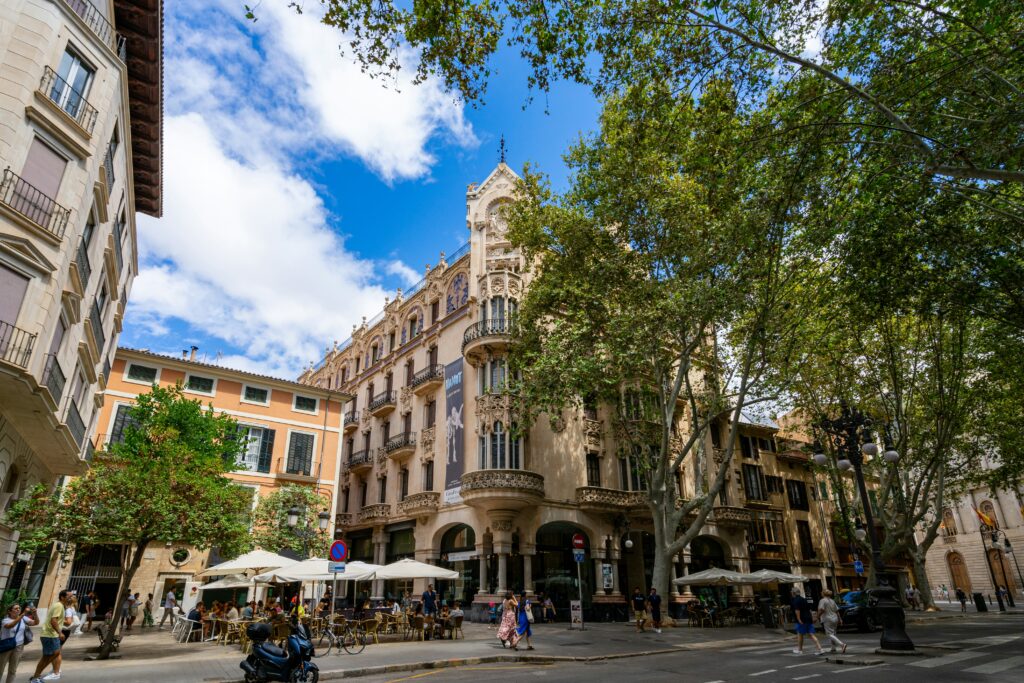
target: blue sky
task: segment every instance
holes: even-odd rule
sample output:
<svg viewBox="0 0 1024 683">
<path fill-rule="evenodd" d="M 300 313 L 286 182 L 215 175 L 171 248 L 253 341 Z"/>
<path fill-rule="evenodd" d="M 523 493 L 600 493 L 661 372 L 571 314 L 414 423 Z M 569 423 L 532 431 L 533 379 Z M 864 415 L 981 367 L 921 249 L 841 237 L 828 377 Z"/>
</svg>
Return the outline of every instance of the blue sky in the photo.
<svg viewBox="0 0 1024 683">
<path fill-rule="evenodd" d="M 513 169 L 530 162 L 564 187 L 565 171 L 561 156 L 568 145 L 595 125 L 598 107 L 586 88 L 564 84 L 529 105 L 525 69 L 511 52 L 498 56 L 484 106 L 467 106 L 432 81 L 418 86 L 372 81 L 336 50 L 341 35 L 319 24 L 313 14 L 295 15 L 284 0 L 264 0 L 256 24 L 244 20 L 242 3 L 231 0 L 179 0 L 166 4 L 165 47 L 164 218 L 139 217 L 140 271 L 133 290 L 120 343 L 173 355 L 195 343 L 208 361 L 287 377 L 294 376 L 332 341 L 345 339 L 362 316 L 373 316 L 394 291 L 419 279 L 426 263 L 436 263 L 440 249 L 450 252 L 466 241 L 464 193 L 467 183 L 482 181 L 497 162 L 499 137 L 505 134 Z"/>
</svg>

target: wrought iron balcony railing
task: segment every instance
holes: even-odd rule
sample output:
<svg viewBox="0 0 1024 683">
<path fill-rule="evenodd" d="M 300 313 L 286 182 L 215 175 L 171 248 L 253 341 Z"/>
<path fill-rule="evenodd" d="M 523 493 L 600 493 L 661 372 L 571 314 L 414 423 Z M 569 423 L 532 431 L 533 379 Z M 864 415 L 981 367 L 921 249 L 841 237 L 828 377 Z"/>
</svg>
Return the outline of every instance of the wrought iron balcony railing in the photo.
<svg viewBox="0 0 1024 683">
<path fill-rule="evenodd" d="M 415 373 L 412 377 L 409 383 L 412 388 L 419 386 L 433 380 L 443 380 L 444 376 L 444 366 L 439 364 L 431 365 Z"/>
<path fill-rule="evenodd" d="M 479 339 L 492 336 L 508 336 L 511 332 L 511 326 L 509 321 L 504 318 L 497 318 L 477 322 L 470 325 L 466 330 L 464 334 L 463 349 L 470 343 Z"/>
<path fill-rule="evenodd" d="M 115 242 L 114 253 L 117 266 L 119 272 L 123 270 L 123 236 L 124 226 L 121 222 L 120 218 L 113 223 L 113 230 Z"/>
<path fill-rule="evenodd" d="M 87 289 L 91 275 L 91 264 L 88 256 L 87 247 L 84 239 L 80 241 L 77 251 L 76 262 L 82 282 L 82 288 L 84 292 Z"/>
<path fill-rule="evenodd" d="M 62 397 L 66 382 L 66 378 L 58 362 L 55 354 L 48 354 L 43 378 L 44 384 L 48 389 L 55 403 L 59 404 Z"/>
<path fill-rule="evenodd" d="M 416 443 L 416 432 L 404 432 L 396 435 L 387 440 L 384 447 L 385 453 L 391 453 L 400 449 L 408 447 L 415 447 Z"/>
<path fill-rule="evenodd" d="M 89 103 L 83 94 L 76 89 L 47 65 L 40 83 L 40 92 L 42 93 L 68 115 L 83 129 L 89 134 L 93 132 L 98 115 L 97 109 Z"/>
<path fill-rule="evenodd" d="M 371 455 L 368 450 L 362 450 L 351 453 L 349 460 L 349 468 L 370 464 L 372 464 Z"/>
<path fill-rule="evenodd" d="M 3 173 L 3 178 L 0 182 L 0 201 L 59 239 L 63 238 L 70 215 L 69 210 L 7 168 Z"/>
<path fill-rule="evenodd" d="M 123 62 L 125 59 L 125 42 L 123 37 L 118 35 L 113 26 L 99 9 L 88 0 L 65 0 L 68 6 L 83 19 L 96 36 L 118 54 Z"/>
<path fill-rule="evenodd" d="M 27 368 L 37 336 L 4 321 L 0 321 L 0 358 L 4 361 L 23 368 Z"/>
<path fill-rule="evenodd" d="M 396 391 L 385 391 L 373 397 L 369 405 L 369 409 L 371 412 L 390 404 L 394 404 L 396 401 Z"/>
<path fill-rule="evenodd" d="M 105 347 L 105 334 L 102 325 L 102 317 L 97 303 L 94 299 L 90 313 L 90 322 L 97 346 L 98 353 L 102 354 Z"/>
</svg>

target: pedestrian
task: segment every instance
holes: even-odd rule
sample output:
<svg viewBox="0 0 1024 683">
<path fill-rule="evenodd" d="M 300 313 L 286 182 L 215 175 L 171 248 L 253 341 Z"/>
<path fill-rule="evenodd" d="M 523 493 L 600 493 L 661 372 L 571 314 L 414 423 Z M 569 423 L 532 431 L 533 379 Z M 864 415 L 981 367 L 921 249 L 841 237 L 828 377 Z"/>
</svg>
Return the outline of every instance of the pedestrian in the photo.
<svg viewBox="0 0 1024 683">
<path fill-rule="evenodd" d="M 504 648 L 510 646 L 515 649 L 518 642 L 517 627 L 517 610 L 518 604 L 512 592 L 508 590 L 502 604 L 502 613 L 501 622 L 497 632 L 497 637 L 502 643 Z"/>
<path fill-rule="evenodd" d="M 955 595 L 961 606 L 961 613 L 966 615 L 967 611 L 967 594 L 959 587 L 955 587 Z"/>
<path fill-rule="evenodd" d="M 646 601 L 639 587 L 635 587 L 631 600 L 637 632 L 643 632 L 646 619 Z"/>
<path fill-rule="evenodd" d="M 422 598 L 423 609 L 425 616 L 431 616 L 436 614 L 437 606 L 437 600 L 433 585 L 430 584 L 421 596 Z"/>
<path fill-rule="evenodd" d="M 83 630 L 90 630 L 92 626 L 92 621 L 95 599 L 95 595 L 93 591 L 90 591 L 83 596 L 80 602 L 81 615 L 81 619 L 84 623 Z"/>
<path fill-rule="evenodd" d="M 532 635 L 531 623 L 535 620 L 532 611 L 532 605 L 525 592 L 520 594 L 518 602 L 518 620 L 516 632 L 517 638 L 517 642 L 525 638 L 528 650 L 534 650 L 530 639 Z M 516 645 L 512 649 L 518 649 Z"/>
<path fill-rule="evenodd" d="M 842 622 L 839 612 L 838 606 L 833 599 L 833 592 L 827 589 L 822 592 L 823 596 L 819 602 L 817 612 L 818 618 L 824 629 L 826 635 L 831 643 L 831 652 L 835 654 L 837 644 L 841 649 L 841 653 L 845 653 L 848 645 L 837 637 L 837 631 L 838 627 Z"/>
<path fill-rule="evenodd" d="M 546 595 L 542 603 L 545 623 L 552 623 L 555 621 L 556 615 L 555 607 L 551 598 L 550 595 Z"/>
<path fill-rule="evenodd" d="M 99 613 L 101 602 L 95 592 L 90 590 L 89 594 L 91 601 L 87 618 L 87 630 L 91 630 L 92 628 L 93 621 Z"/>
<path fill-rule="evenodd" d="M 61 679 L 61 648 L 65 638 L 61 632 L 65 616 L 65 610 L 69 602 L 69 592 L 63 589 L 58 596 L 58 601 L 51 605 L 42 628 L 40 640 L 42 648 L 42 655 L 31 678 L 29 683 L 42 683 L 42 672 L 49 666 L 53 666 L 53 673 L 46 677 L 47 681 L 57 680 Z"/>
<path fill-rule="evenodd" d="M 129 614 L 128 631 L 132 628 L 137 619 L 141 603 L 139 591 L 131 594 L 131 600 L 129 606 Z"/>
<path fill-rule="evenodd" d="M 792 654 L 803 654 L 804 636 L 810 636 L 817 647 L 816 655 L 823 655 L 824 651 L 816 637 L 813 622 L 813 617 L 810 604 L 807 599 L 803 597 L 801 591 L 795 588 L 792 593 L 791 607 L 796 621 L 797 644 Z"/>
<path fill-rule="evenodd" d="M 153 594 L 149 593 L 143 607 L 143 618 L 142 627 L 152 627 L 156 624 L 153 615 Z"/>
<path fill-rule="evenodd" d="M 924 610 L 924 604 L 921 591 L 915 585 L 913 592 L 914 601 L 916 605 L 918 610 Z"/>
<path fill-rule="evenodd" d="M 941 595 L 942 593 L 943 598 L 947 603 L 952 604 L 952 598 L 950 592 L 948 588 L 944 583 L 940 587 Z"/>
<path fill-rule="evenodd" d="M 78 631 L 81 624 L 78 618 L 77 595 L 70 595 L 68 604 L 65 609 L 64 629 L 62 627 L 62 632 L 65 637 L 65 640 L 73 635 Z"/>
<path fill-rule="evenodd" d="M 1005 604 L 1008 600 L 1009 595 L 1007 589 L 1001 585 L 997 587 L 997 594 L 1002 600 Z"/>
<path fill-rule="evenodd" d="M 162 618 L 158 628 L 163 629 L 165 622 L 170 615 L 172 624 L 173 627 L 174 619 L 173 617 L 175 608 L 177 607 L 177 602 L 175 593 L 172 589 L 167 592 L 164 603 L 164 608 Z"/>
<path fill-rule="evenodd" d="M 649 609 L 655 633 L 661 633 L 661 604 L 662 600 L 661 596 L 657 594 L 656 588 L 652 586 L 647 601 L 647 605 Z"/>
<path fill-rule="evenodd" d="M 21 606 L 15 602 L 8 610 L 2 621 L 2 628 L 0 628 L 0 640 L 6 641 L 10 638 L 11 648 L 0 652 L 0 676 L 7 672 L 6 683 L 14 683 L 18 666 L 26 641 L 26 635 L 31 626 L 39 625 L 38 616 L 34 607 L 28 606 L 23 612 Z"/>
</svg>

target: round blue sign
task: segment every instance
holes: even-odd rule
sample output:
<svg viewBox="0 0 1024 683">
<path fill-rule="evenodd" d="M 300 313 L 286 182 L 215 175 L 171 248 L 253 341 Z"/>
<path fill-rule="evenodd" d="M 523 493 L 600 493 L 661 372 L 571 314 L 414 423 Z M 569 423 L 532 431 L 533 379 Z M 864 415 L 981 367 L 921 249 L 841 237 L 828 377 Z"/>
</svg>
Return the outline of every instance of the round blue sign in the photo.
<svg viewBox="0 0 1024 683">
<path fill-rule="evenodd" d="M 347 557 L 347 547 L 343 540 L 338 540 L 333 542 L 330 548 L 329 555 L 330 559 L 335 562 L 343 562 Z"/>
<path fill-rule="evenodd" d="M 854 563 L 854 569 L 855 573 L 860 574 L 864 573 L 864 566 L 862 560 L 856 560 Z"/>
</svg>

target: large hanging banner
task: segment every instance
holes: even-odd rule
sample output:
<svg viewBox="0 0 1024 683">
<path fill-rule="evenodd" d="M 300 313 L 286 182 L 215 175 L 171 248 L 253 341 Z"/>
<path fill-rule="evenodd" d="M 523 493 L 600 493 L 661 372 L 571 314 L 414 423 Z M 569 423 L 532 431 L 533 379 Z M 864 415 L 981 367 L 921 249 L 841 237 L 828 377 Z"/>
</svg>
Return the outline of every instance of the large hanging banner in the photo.
<svg viewBox="0 0 1024 683">
<path fill-rule="evenodd" d="M 445 385 L 446 407 L 445 417 L 446 435 L 446 458 L 444 503 L 460 503 L 461 476 L 464 472 L 464 422 L 463 418 L 464 402 L 463 378 L 464 374 L 464 362 L 462 358 L 445 366 Z"/>
</svg>

